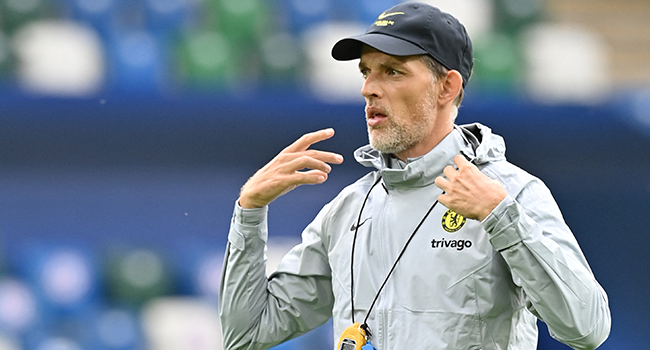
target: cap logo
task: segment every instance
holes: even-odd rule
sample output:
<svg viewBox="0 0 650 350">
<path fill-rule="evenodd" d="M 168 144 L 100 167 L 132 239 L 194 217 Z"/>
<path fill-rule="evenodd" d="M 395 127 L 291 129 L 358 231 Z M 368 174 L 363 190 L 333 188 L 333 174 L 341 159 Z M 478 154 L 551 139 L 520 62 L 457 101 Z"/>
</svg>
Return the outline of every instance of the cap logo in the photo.
<svg viewBox="0 0 650 350">
<path fill-rule="evenodd" d="M 399 15 L 404 15 L 404 12 L 395 12 L 389 13 L 383 12 L 378 16 L 377 21 L 374 22 L 374 25 L 379 27 L 380 26 L 384 26 L 393 25 L 394 21 L 389 20 L 385 20 L 385 18 L 392 16 Z"/>
<path fill-rule="evenodd" d="M 377 19 L 379 20 L 383 20 L 384 18 L 396 15 L 402 15 L 405 13 L 403 12 L 396 12 L 388 13 L 384 12 L 380 14 Z"/>
</svg>

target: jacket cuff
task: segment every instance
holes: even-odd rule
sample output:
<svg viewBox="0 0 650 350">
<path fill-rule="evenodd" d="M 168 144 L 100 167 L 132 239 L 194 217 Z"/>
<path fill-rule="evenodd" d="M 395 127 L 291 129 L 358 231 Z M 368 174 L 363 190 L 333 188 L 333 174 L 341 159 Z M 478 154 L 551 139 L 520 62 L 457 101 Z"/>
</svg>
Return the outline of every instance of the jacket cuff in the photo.
<svg viewBox="0 0 650 350">
<path fill-rule="evenodd" d="M 266 243 L 267 237 L 266 221 L 268 210 L 268 206 L 263 207 L 261 208 L 249 209 L 242 208 L 237 201 L 233 214 L 230 231 L 228 237 L 228 241 L 236 248 L 240 250 L 244 250 L 246 246 L 246 241 L 252 239 L 258 238 Z"/>
<path fill-rule="evenodd" d="M 489 234 L 490 241 L 495 250 L 500 251 L 507 249 L 522 241 L 516 229 L 516 224 L 519 218 L 520 214 L 518 203 L 511 196 L 506 196 L 482 222 L 483 229 Z"/>
<path fill-rule="evenodd" d="M 268 210 L 268 206 L 262 207 L 263 208 L 246 209 L 240 206 L 237 199 L 235 206 L 233 217 L 233 223 L 239 225 L 253 226 L 257 226 L 261 224 L 267 216 Z"/>
</svg>

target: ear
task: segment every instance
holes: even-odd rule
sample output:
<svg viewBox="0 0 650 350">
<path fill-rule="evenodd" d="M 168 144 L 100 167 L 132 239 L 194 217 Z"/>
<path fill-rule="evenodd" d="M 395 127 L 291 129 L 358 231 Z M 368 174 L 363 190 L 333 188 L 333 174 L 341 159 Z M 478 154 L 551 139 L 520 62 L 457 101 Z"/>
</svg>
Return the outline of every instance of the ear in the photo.
<svg viewBox="0 0 650 350">
<path fill-rule="evenodd" d="M 458 71 L 454 70 L 449 70 L 445 78 L 441 80 L 441 84 L 438 99 L 439 104 L 444 105 L 448 103 L 452 103 L 459 94 L 462 88 L 462 77 Z"/>
</svg>

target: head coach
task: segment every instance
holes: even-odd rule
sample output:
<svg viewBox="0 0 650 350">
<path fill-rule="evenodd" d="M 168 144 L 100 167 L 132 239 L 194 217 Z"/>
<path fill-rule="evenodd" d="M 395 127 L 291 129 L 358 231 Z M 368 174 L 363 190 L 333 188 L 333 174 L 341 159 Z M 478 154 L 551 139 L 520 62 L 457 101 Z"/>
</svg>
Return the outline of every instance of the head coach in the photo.
<svg viewBox="0 0 650 350">
<path fill-rule="evenodd" d="M 338 60 L 359 59 L 369 144 L 355 151 L 355 160 L 373 171 L 342 190 L 302 232 L 302 243 L 293 248 L 269 277 L 265 272 L 268 206 L 274 199 L 302 184 L 324 183 L 333 165 L 344 161 L 340 155 L 310 148 L 314 144 L 335 135 L 331 128 L 303 135 L 252 176 L 242 188 L 235 208 L 229 233 L 219 303 L 225 349 L 267 349 L 316 328 L 333 318 L 336 349 L 449 349 L 458 350 L 537 349 L 537 319 L 544 321 L 553 337 L 575 349 L 595 349 L 608 337 L 611 320 L 607 295 L 596 280 L 574 236 L 544 182 L 505 160 L 505 141 L 482 124 L 456 125 L 455 120 L 473 65 L 472 43 L 463 25 L 452 16 L 424 3 L 406 2 L 383 12 L 364 34 L 342 39 L 333 47 L 332 56 Z"/>
</svg>

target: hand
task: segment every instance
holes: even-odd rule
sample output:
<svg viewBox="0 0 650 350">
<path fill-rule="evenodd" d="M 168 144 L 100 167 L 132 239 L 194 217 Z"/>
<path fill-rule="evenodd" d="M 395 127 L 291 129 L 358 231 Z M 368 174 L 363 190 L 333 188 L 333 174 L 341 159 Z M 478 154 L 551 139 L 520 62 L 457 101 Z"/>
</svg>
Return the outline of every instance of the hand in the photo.
<svg viewBox="0 0 650 350">
<path fill-rule="evenodd" d="M 467 218 L 474 219 L 481 221 L 507 196 L 506 192 L 498 181 L 491 179 L 484 174 L 474 165 L 469 162 L 461 155 L 454 156 L 454 162 L 457 166 L 458 170 L 451 166 L 445 167 L 444 172 L 445 177 L 439 177 L 435 180 L 435 184 L 445 192 L 438 197 L 439 202 L 448 208 Z"/>
<path fill-rule="evenodd" d="M 239 201 L 240 206 L 244 208 L 259 208 L 267 205 L 280 196 L 303 184 L 317 184 L 322 183 L 326 180 L 331 169 L 328 163 L 339 164 L 343 162 L 343 157 L 335 153 L 307 149 L 313 144 L 331 138 L 334 134 L 334 130 L 330 128 L 306 134 L 280 152 L 277 156 L 252 176 L 241 189 Z"/>
</svg>

